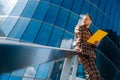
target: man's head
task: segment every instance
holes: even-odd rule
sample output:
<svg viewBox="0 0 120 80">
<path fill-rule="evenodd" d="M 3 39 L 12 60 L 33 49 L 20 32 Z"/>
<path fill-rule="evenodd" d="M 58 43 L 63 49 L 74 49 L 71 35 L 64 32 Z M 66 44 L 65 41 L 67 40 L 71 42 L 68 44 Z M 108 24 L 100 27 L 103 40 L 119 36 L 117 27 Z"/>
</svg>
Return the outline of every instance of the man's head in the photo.
<svg viewBox="0 0 120 80">
<path fill-rule="evenodd" d="M 82 25 L 85 25 L 88 29 L 91 23 L 92 23 L 92 19 L 90 15 L 89 14 L 85 14 L 83 17 L 82 21 Z"/>
</svg>

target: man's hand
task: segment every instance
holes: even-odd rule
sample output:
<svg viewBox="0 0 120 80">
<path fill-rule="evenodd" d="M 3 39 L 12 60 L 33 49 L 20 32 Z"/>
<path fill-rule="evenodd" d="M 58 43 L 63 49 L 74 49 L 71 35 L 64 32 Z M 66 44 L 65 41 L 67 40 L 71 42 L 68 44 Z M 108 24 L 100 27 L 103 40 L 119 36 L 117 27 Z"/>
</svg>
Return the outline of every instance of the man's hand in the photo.
<svg viewBox="0 0 120 80">
<path fill-rule="evenodd" d="M 99 44 L 99 42 L 97 41 L 96 42 L 95 40 L 94 45 L 96 48 Z"/>
<path fill-rule="evenodd" d="M 77 33 L 81 32 L 78 30 L 73 31 L 76 33 Z"/>
<path fill-rule="evenodd" d="M 96 59 L 96 55 L 91 56 L 95 59 Z"/>
<path fill-rule="evenodd" d="M 80 47 L 76 46 L 75 49 L 77 52 L 82 52 L 82 49 Z"/>
<path fill-rule="evenodd" d="M 74 33 L 77 34 L 81 31 L 79 31 L 79 27 L 78 24 L 75 28 Z"/>
</svg>

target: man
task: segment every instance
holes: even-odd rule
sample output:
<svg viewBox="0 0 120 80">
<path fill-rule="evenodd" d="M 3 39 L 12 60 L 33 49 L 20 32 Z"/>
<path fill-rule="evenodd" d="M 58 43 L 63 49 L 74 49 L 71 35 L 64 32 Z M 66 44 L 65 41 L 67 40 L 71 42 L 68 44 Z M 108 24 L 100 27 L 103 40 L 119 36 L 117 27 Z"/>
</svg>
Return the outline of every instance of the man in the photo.
<svg viewBox="0 0 120 80">
<path fill-rule="evenodd" d="M 101 80 L 101 78 L 98 70 L 95 64 L 96 55 L 94 53 L 95 47 L 97 47 L 99 43 L 98 41 L 97 43 L 97 41 L 93 44 L 88 43 L 87 41 L 92 35 L 92 34 L 89 29 L 91 22 L 92 24 L 92 19 L 90 15 L 88 14 L 84 15 L 84 16 L 82 20 L 82 24 L 81 25 L 77 25 L 75 28 L 75 32 L 74 30 L 76 39 L 76 45 L 75 49 L 77 50 L 78 54 L 78 61 L 82 64 L 83 64 L 85 71 L 86 76 L 86 80 Z"/>
</svg>

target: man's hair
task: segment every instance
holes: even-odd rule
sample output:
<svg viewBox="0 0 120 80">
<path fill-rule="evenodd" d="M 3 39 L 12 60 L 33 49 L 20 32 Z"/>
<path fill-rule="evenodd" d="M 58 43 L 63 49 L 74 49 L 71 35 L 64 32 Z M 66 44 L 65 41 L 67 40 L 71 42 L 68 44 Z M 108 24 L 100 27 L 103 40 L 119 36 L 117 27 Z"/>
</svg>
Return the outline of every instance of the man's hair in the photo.
<svg viewBox="0 0 120 80">
<path fill-rule="evenodd" d="M 85 13 L 85 16 L 89 16 L 89 17 L 91 20 L 92 22 L 92 18 L 91 15 L 87 13 L 86 15 Z"/>
</svg>

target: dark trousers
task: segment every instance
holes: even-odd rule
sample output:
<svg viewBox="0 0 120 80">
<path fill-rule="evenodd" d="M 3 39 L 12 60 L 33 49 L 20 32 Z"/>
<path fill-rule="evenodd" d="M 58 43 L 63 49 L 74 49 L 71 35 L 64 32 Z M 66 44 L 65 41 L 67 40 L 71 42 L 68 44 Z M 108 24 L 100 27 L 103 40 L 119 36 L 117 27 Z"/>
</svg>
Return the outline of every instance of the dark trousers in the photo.
<svg viewBox="0 0 120 80">
<path fill-rule="evenodd" d="M 95 64 L 95 60 L 92 58 L 91 58 L 87 55 L 80 54 L 79 56 L 78 54 L 78 61 L 82 64 L 83 64 L 85 72 L 86 78 L 86 80 L 102 80 L 98 70 Z"/>
</svg>

